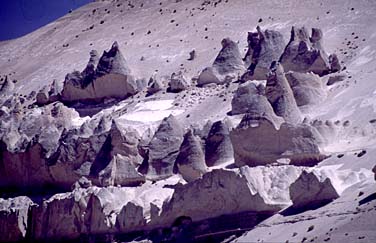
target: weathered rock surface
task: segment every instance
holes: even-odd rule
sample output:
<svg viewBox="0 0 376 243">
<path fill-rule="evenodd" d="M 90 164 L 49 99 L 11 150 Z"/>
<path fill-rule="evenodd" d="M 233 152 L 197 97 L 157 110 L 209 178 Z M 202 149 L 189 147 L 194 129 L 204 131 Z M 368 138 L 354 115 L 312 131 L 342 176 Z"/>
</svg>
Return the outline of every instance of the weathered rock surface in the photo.
<svg viewBox="0 0 376 243">
<path fill-rule="evenodd" d="M 374 174 L 374 178 L 376 181 L 376 165 L 375 165 L 372 170 L 372 171 Z"/>
<path fill-rule="evenodd" d="M 212 67 L 205 68 L 201 73 L 198 78 L 197 82 L 198 86 L 202 86 L 210 83 L 214 83 L 218 84 L 227 83 L 235 80 L 243 73 L 245 69 L 238 46 L 235 42 L 228 38 L 226 38 L 221 41 L 222 48 L 218 55 L 213 63 Z"/>
<path fill-rule="evenodd" d="M 74 110 L 66 107 L 58 102 L 35 109 L 25 118 L 17 123 L 11 118 L 4 119 L 0 136 L 0 148 L 1 152 L 0 163 L 0 186 L 33 187 L 42 187 L 47 185 L 60 188 L 70 188 L 73 183 L 83 176 L 90 177 L 94 184 L 101 184 L 100 180 L 109 182 L 105 185 L 134 185 L 144 182 L 144 177 L 138 173 L 136 169 L 142 163 L 142 158 L 138 152 L 139 135 L 135 130 L 128 128 L 119 128 L 114 122 L 111 127 L 111 121 L 103 115 L 97 126 L 85 122 L 80 129 L 73 127 L 72 119 L 77 119 L 78 115 Z M 103 172 L 99 178 L 100 171 L 105 169 Z"/>
<path fill-rule="evenodd" d="M 245 176 L 233 171 L 228 171 L 220 169 L 205 174 L 202 178 L 182 186 L 176 187 L 171 199 L 163 205 L 161 216 L 153 222 L 163 224 L 172 224 L 176 218 L 183 216 L 190 217 L 193 222 L 205 219 L 217 217 L 221 215 L 232 214 L 249 211 L 262 212 L 275 212 L 280 208 L 276 205 L 268 205 L 257 192 L 252 191 Z"/>
<path fill-rule="evenodd" d="M 148 146 L 148 162 L 147 178 L 152 180 L 156 180 L 165 178 L 172 175 L 175 161 L 178 155 L 180 146 L 183 140 L 184 133 L 182 128 L 176 118 L 171 115 L 168 117 L 164 118 L 158 128 L 150 142 Z"/>
<path fill-rule="evenodd" d="M 60 100 L 60 93 L 61 91 L 59 86 L 55 79 L 51 85 L 44 86 L 36 95 L 36 104 L 40 106 L 41 106 Z"/>
<path fill-rule="evenodd" d="M 247 83 L 239 85 L 239 86 L 234 95 L 231 104 L 232 106 L 231 115 L 250 113 L 255 115 L 264 116 L 266 117 L 278 126 L 283 122 L 282 118 L 275 115 L 273 108 L 267 99 L 265 95 L 265 87 L 261 84 L 257 85 L 251 82 L 247 82 Z"/>
<path fill-rule="evenodd" d="M 11 93 L 14 89 L 14 83 L 8 79 L 8 76 L 5 76 L 4 80 L 0 85 L 0 97 L 3 96 L 5 96 Z"/>
<path fill-rule="evenodd" d="M 187 81 L 182 72 L 177 72 L 179 73 L 174 73 L 172 74 L 169 82 L 167 91 L 175 93 L 182 92 L 180 91 L 186 90 L 189 85 Z"/>
<path fill-rule="evenodd" d="M 122 129 L 113 121 L 112 124 L 111 129 L 102 147 L 94 161 L 90 169 L 90 175 L 98 179 L 97 184 L 104 186 L 116 185 L 127 186 L 131 186 L 138 185 L 146 181 L 143 175 L 137 172 L 137 168 L 142 162 L 142 158 L 138 151 L 138 146 L 140 139 L 138 132 L 130 128 Z"/>
<path fill-rule="evenodd" d="M 236 165 L 241 166 L 245 165 L 254 166 L 276 163 L 281 159 L 287 160 L 287 163 L 298 165 L 311 166 L 326 158 L 320 152 L 319 147 L 320 137 L 317 131 L 311 126 L 304 124 L 294 125 L 286 123 L 282 124 L 278 131 L 271 121 L 264 117 L 260 116 L 253 116 L 247 113 L 243 118 L 238 127 L 230 132 L 230 136 L 234 150 L 234 156 Z"/>
<path fill-rule="evenodd" d="M 266 85 L 266 96 L 268 100 L 272 106 L 276 115 L 280 116 L 284 118 L 286 122 L 294 124 L 301 122 L 301 114 L 294 97 L 293 92 L 285 76 L 283 67 L 280 63 L 276 63 L 275 67 L 272 68 L 270 73 L 269 73 Z"/>
<path fill-rule="evenodd" d="M 180 147 L 180 151 L 175 163 L 176 163 L 177 171 L 182 175 L 185 180 L 189 182 L 202 177 L 207 171 L 205 160 L 205 155 L 202 149 L 201 140 L 200 138 L 196 137 L 190 128 L 187 133 L 184 135 L 184 139 Z"/>
<path fill-rule="evenodd" d="M 97 54 L 95 52 L 91 52 L 91 56 L 87 66 L 83 72 L 74 71 L 66 76 L 63 89 L 61 96 L 62 101 L 68 103 L 79 102 L 100 102 L 106 98 L 111 98 L 124 99 L 138 92 L 138 86 L 136 81 L 127 65 L 125 60 L 119 49 L 117 42 L 115 42 L 109 51 L 105 51 L 99 60 L 96 69 L 94 70 L 97 58 Z"/>
<path fill-rule="evenodd" d="M 245 64 L 248 68 L 247 72 L 243 75 L 242 80 L 244 81 L 252 79 L 253 80 L 267 80 L 267 75 L 271 66 L 272 62 L 277 61 L 283 52 L 285 47 L 285 42 L 281 33 L 277 31 L 267 29 L 263 32 L 259 26 L 257 26 L 257 32 L 248 32 L 248 49 L 244 59 Z"/>
<path fill-rule="evenodd" d="M 54 174 L 51 170 L 51 165 L 50 160 L 60 146 L 60 139 L 63 133 L 64 129 L 72 126 L 72 120 L 78 117 L 77 112 L 64 106 L 60 103 L 54 103 L 28 112 L 21 120 L 13 116 L 6 117 L 1 121 L 0 140 L 0 148 L 1 152 L 0 161 L 0 173 L 1 177 L 0 182 L 0 186 L 17 186 L 21 187 L 28 186 L 41 186 L 54 181 Z M 68 182 L 69 186 L 76 180 Z"/>
<path fill-rule="evenodd" d="M 293 208 L 315 207 L 329 202 L 339 197 L 339 195 L 336 190 L 333 186 L 329 177 L 323 180 L 319 178 L 315 173 L 303 171 L 299 178 L 295 182 L 291 184 L 290 189 L 290 196 L 293 203 Z"/>
<path fill-rule="evenodd" d="M 312 72 L 321 76 L 328 74 L 331 70 L 328 54 L 324 50 L 322 46 L 322 31 L 313 27 L 311 37 L 307 31 L 303 26 L 302 28 L 292 27 L 290 40 L 283 53 L 280 59 L 280 61 L 286 71 L 307 72 Z"/>
<path fill-rule="evenodd" d="M 294 95 L 297 105 L 300 106 L 318 104 L 325 100 L 326 96 L 327 96 L 326 91 L 320 78 L 318 75 L 311 73 L 300 73 L 291 71 L 286 73 L 286 77 L 290 85 Z"/>
<path fill-rule="evenodd" d="M 45 241 L 88 240 L 84 237 L 99 237 L 105 235 L 119 233 L 127 233 L 148 228 L 146 219 L 151 216 L 151 204 L 153 201 L 153 208 L 158 211 L 161 210 L 162 202 L 172 195 L 173 189 L 166 188 L 162 188 L 164 184 L 160 185 L 151 185 L 129 188 L 110 187 L 102 188 L 93 186 L 86 188 L 77 188 L 70 192 L 57 194 L 46 200 L 39 206 L 32 208 L 31 217 L 30 238 L 34 241 Z M 169 184 L 173 183 L 173 180 L 164 182 Z M 156 213 L 154 216 L 160 217 Z"/>
<path fill-rule="evenodd" d="M 212 166 L 216 166 L 227 162 L 233 158 L 233 147 L 230 139 L 229 132 L 229 128 L 225 121 L 217 121 L 212 125 L 205 143 L 205 159 L 207 166 L 211 167 Z"/>
<path fill-rule="evenodd" d="M 24 196 L 20 196 L 20 197 L 5 199 L 0 198 L 0 242 L 18 242 L 24 240 L 29 222 L 29 210 L 34 204 L 28 197 Z"/>
<path fill-rule="evenodd" d="M 163 85 L 161 81 L 154 75 L 149 79 L 147 91 L 147 95 L 152 95 L 162 90 L 163 89 Z"/>
</svg>

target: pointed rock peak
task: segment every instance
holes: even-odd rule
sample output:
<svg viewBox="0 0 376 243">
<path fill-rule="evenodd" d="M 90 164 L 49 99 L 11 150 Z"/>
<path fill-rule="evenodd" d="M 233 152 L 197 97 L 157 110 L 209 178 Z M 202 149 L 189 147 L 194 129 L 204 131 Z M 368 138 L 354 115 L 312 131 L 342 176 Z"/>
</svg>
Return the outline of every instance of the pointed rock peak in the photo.
<svg viewBox="0 0 376 243">
<path fill-rule="evenodd" d="M 119 45 L 117 41 L 115 41 L 112 45 L 110 50 L 107 52 L 105 51 L 104 53 L 108 54 L 110 56 L 115 56 L 118 52 L 120 53 Z"/>
<path fill-rule="evenodd" d="M 222 75 L 228 73 L 239 71 L 244 69 L 244 66 L 240 53 L 237 43 L 236 43 L 229 38 L 226 38 L 222 40 L 221 45 L 222 43 L 222 48 L 215 60 L 213 64 L 213 68 L 215 68 L 218 72 L 218 73 Z"/>
<path fill-rule="evenodd" d="M 329 202 L 330 202 L 339 197 L 339 195 L 329 178 L 327 178 L 324 180 L 320 179 L 314 172 L 303 171 L 299 177 L 295 182 L 291 184 L 289 190 L 291 199 L 293 203 L 293 208 L 304 208 L 315 207 L 324 205 Z"/>
<path fill-rule="evenodd" d="M 121 129 L 115 120 L 112 120 L 111 126 L 110 130 L 112 135 L 117 134 L 122 134 L 121 131 Z"/>
<path fill-rule="evenodd" d="M 104 51 L 102 56 L 99 61 L 97 68 L 96 73 L 98 76 L 102 76 L 106 74 L 113 73 L 126 75 L 130 75 L 131 72 L 127 64 L 125 59 L 121 53 L 119 47 L 118 43 L 115 41 L 109 51 Z"/>
<path fill-rule="evenodd" d="M 114 49 L 118 50 L 119 46 L 118 42 L 117 41 L 113 41 L 115 42 L 112 44 L 111 50 L 115 50 Z"/>
<path fill-rule="evenodd" d="M 267 79 L 266 90 L 265 94 L 267 98 L 272 106 L 276 115 L 283 117 L 285 120 L 287 122 L 295 124 L 301 121 L 301 115 L 300 111 L 297 106 L 296 101 L 294 97 L 293 92 L 285 76 L 283 66 L 279 63 L 275 63 L 272 67 Z"/>
</svg>

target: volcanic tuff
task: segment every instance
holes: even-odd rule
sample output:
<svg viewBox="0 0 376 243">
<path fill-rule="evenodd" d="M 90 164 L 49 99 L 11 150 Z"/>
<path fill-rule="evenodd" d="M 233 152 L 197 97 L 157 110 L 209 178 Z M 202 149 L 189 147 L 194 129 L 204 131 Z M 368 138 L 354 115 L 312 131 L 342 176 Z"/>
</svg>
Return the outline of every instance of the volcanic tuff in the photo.
<svg viewBox="0 0 376 243">
<path fill-rule="evenodd" d="M 161 1 L 95 1 L 22 38 L 0 43 L 0 242 L 35 241 L 130 242 L 196 242 L 201 241 L 270 242 L 372 242 L 376 241 L 375 178 L 376 135 L 374 67 L 375 36 L 373 36 L 375 4 L 369 1 L 343 1 L 317 2 L 292 0 L 283 3 L 272 1 Z"/>
</svg>

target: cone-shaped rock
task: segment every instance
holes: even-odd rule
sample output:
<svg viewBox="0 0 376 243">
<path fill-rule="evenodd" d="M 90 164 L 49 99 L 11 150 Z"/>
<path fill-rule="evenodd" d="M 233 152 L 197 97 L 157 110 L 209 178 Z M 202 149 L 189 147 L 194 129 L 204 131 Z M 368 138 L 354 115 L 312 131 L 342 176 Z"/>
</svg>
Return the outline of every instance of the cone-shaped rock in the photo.
<svg viewBox="0 0 376 243">
<path fill-rule="evenodd" d="M 96 74 L 98 76 L 103 76 L 103 75 L 112 73 L 113 74 L 121 74 L 126 76 L 131 74 L 131 72 L 129 68 L 125 59 L 119 49 L 119 46 L 117 42 L 114 42 L 111 48 L 108 52 L 104 50 L 103 54 L 99 60 L 98 65 L 97 63 Z M 93 59 L 92 55 L 91 56 L 90 63 Z"/>
<path fill-rule="evenodd" d="M 180 151 L 175 163 L 178 171 L 183 177 L 188 182 L 192 181 L 201 177 L 207 170 L 205 162 L 205 157 L 200 140 L 200 138 L 196 137 L 190 128 L 187 133 L 184 135 L 184 139 L 180 147 Z"/>
<path fill-rule="evenodd" d="M 90 59 L 87 66 L 83 72 L 74 71 L 66 76 L 63 89 L 61 96 L 62 101 L 69 103 L 79 102 L 77 101 L 95 103 L 102 102 L 103 99 L 108 98 L 112 98 L 123 99 L 138 92 L 137 82 L 132 75 L 123 56 L 120 51 L 117 42 L 115 42 L 109 51 L 105 51 L 99 60 L 95 70 L 94 69 L 97 59 L 97 54 L 94 50 L 90 54 Z"/>
<path fill-rule="evenodd" d="M 307 72 L 311 71 L 321 76 L 329 73 L 331 70 L 327 53 L 324 50 L 322 46 L 322 31 L 319 29 L 312 29 L 312 35 L 310 38 L 308 31 L 304 27 L 300 28 L 292 27 L 290 40 L 283 53 L 280 59 L 280 61 L 286 71 Z"/>
<path fill-rule="evenodd" d="M 179 73 L 173 73 L 171 76 L 168 86 L 169 86 L 167 90 L 168 92 L 172 92 L 177 93 L 187 89 L 187 88 L 189 85 L 187 81 L 182 72 L 177 72 Z"/>
<path fill-rule="evenodd" d="M 249 79 L 256 80 L 265 80 L 269 71 L 271 65 L 273 61 L 278 61 L 285 47 L 285 44 L 283 36 L 280 32 L 272 30 L 268 30 L 262 31 L 258 25 L 257 28 L 257 32 L 248 32 L 248 50 L 244 58 L 245 63 L 248 68 L 248 72 L 244 75 L 242 80 L 245 81 Z"/>
<path fill-rule="evenodd" d="M 216 166 L 224 163 L 228 161 L 233 158 L 233 149 L 229 134 L 229 129 L 227 125 L 224 121 L 216 121 L 212 126 L 207 137 L 205 145 L 205 159 L 207 166 Z"/>
<path fill-rule="evenodd" d="M 273 108 L 276 115 L 280 116 L 284 118 L 286 122 L 294 124 L 301 122 L 301 114 L 299 109 L 297 106 L 293 93 L 289 84 L 285 76 L 283 68 L 281 64 L 277 63 L 272 69 L 268 76 L 266 87 L 266 96 Z"/>
<path fill-rule="evenodd" d="M 212 66 L 204 69 L 200 74 L 197 82 L 198 86 L 202 86 L 206 84 L 213 83 L 220 84 L 230 82 L 238 78 L 239 75 L 244 72 L 245 69 L 237 43 L 228 38 L 224 38 L 221 43 L 223 47 L 217 56 Z"/>
<path fill-rule="evenodd" d="M 293 203 L 293 208 L 300 208 L 320 206 L 324 204 L 328 203 L 339 197 L 339 196 L 330 179 L 320 180 L 317 175 L 312 172 L 303 171 L 302 173 L 296 181 L 290 185 L 289 192 L 290 190 L 290 196 Z"/>
<path fill-rule="evenodd" d="M 265 89 L 263 85 L 256 86 L 256 84 L 249 82 L 240 85 L 236 91 L 232 100 L 232 108 L 231 113 L 232 115 L 250 113 L 255 115 L 268 117 L 274 123 L 278 126 L 283 122 L 282 118 L 275 115 L 273 108 L 267 99 L 265 95 Z"/>
<path fill-rule="evenodd" d="M 148 163 L 147 178 L 152 180 L 156 180 L 165 178 L 173 174 L 174 164 L 178 155 L 180 146 L 183 140 L 184 133 L 182 128 L 179 123 L 174 116 L 170 115 L 169 117 L 164 118 L 158 128 L 150 142 L 148 146 Z"/>
<path fill-rule="evenodd" d="M 162 90 L 163 89 L 163 85 L 161 81 L 154 75 L 149 79 L 147 91 L 147 95 L 149 96 L 154 94 Z"/>
</svg>

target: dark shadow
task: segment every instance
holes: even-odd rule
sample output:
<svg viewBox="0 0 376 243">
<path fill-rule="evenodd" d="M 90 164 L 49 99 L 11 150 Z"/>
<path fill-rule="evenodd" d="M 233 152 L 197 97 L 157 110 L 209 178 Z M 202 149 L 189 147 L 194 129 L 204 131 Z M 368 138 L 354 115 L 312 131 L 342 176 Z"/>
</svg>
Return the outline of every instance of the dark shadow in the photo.
<svg viewBox="0 0 376 243">
<path fill-rule="evenodd" d="M 334 200 L 326 200 L 324 201 L 318 202 L 314 202 L 308 205 L 303 206 L 299 207 L 294 207 L 294 205 L 291 206 L 280 212 L 281 215 L 285 216 L 289 216 L 298 214 L 311 210 L 315 210 L 328 204 Z"/>
<path fill-rule="evenodd" d="M 371 201 L 376 199 L 376 193 L 373 193 L 359 201 L 359 206 L 367 203 Z"/>
<path fill-rule="evenodd" d="M 90 169 L 90 175 L 93 176 L 98 176 L 101 171 L 105 168 L 106 168 L 109 163 L 110 163 L 112 158 L 111 156 L 112 144 L 112 140 L 111 136 L 107 136 L 106 140 L 105 141 L 97 155 Z"/>
</svg>

